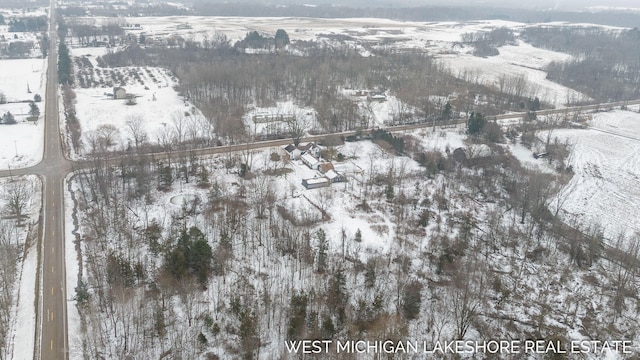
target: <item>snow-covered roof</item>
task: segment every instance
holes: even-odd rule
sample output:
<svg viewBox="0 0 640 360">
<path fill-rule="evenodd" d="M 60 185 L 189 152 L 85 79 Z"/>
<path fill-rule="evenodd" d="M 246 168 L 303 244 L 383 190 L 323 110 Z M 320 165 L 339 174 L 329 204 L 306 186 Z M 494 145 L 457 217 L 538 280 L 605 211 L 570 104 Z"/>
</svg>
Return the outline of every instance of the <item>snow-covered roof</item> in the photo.
<svg viewBox="0 0 640 360">
<path fill-rule="evenodd" d="M 306 153 L 302 155 L 301 158 L 303 161 L 311 166 L 317 165 L 316 164 L 320 161 L 308 153 Z"/>
<path fill-rule="evenodd" d="M 326 172 L 325 175 L 328 179 L 332 180 L 339 176 L 340 175 L 333 170 L 330 170 Z"/>
<path fill-rule="evenodd" d="M 319 178 L 314 178 L 306 179 L 302 180 L 308 184 L 320 184 L 330 182 L 328 181 L 330 180 L 325 177 L 317 177 Z"/>
</svg>

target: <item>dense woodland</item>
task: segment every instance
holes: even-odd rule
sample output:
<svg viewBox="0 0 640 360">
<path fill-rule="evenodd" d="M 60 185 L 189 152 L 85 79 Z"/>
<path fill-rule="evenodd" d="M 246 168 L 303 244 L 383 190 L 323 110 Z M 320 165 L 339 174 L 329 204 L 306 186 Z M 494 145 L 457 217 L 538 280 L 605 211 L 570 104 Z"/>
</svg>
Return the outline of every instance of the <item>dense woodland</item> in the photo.
<svg viewBox="0 0 640 360">
<path fill-rule="evenodd" d="M 522 36 L 524 40 L 535 46 L 572 54 L 576 59 L 570 62 L 552 63 L 548 66 L 548 78 L 590 96 L 598 101 L 618 101 L 640 98 L 640 31 L 636 28 L 628 30 L 607 30 L 595 27 L 577 28 L 537 27 L 529 27 L 523 31 Z"/>
<path fill-rule="evenodd" d="M 450 120 L 450 116 L 443 116 L 446 103 L 436 99 L 457 93 L 457 100 L 448 114 L 471 111 L 474 100 L 480 93 L 487 100 L 473 108 L 486 114 L 496 114 L 506 110 L 523 110 L 531 99 L 525 98 L 527 83 L 507 85 L 512 79 L 505 79 L 505 85 L 500 89 L 493 89 L 457 79 L 423 53 L 399 53 L 379 50 L 373 57 L 362 57 L 352 48 L 342 45 L 328 46 L 318 43 L 299 42 L 293 45 L 308 56 L 298 56 L 279 52 L 257 55 L 246 54 L 242 49 L 247 43 L 260 41 L 261 45 L 266 39 L 254 39 L 255 35 L 249 34 L 242 44 L 233 46 L 222 36 L 204 43 L 184 41 L 174 48 L 129 46 L 125 50 L 101 56 L 99 63 L 104 66 L 150 65 L 168 67 L 180 79 L 180 92 L 196 105 L 214 125 L 220 138 L 236 141 L 247 136 L 241 118 L 250 106 L 271 106 L 278 101 L 292 100 L 301 107 L 312 107 L 316 112 L 321 132 L 335 132 L 371 127 L 367 118 L 360 113 L 356 105 L 342 94 L 343 89 L 384 89 L 398 97 L 405 104 L 394 111 L 396 124 Z M 277 38 L 269 40 L 276 44 Z"/>
<path fill-rule="evenodd" d="M 495 156 L 458 163 L 445 153 L 425 150 L 412 134 L 399 138 L 382 133 L 374 138 L 378 152 L 353 154 L 390 167 L 371 167 L 360 181 L 353 179 L 345 187 L 314 190 L 318 208 L 305 208 L 282 186 L 288 163 L 268 152 L 244 152 L 206 159 L 192 157 L 165 162 L 136 162 L 109 168 L 97 158 L 95 169 L 77 174 L 70 188 L 76 203 L 74 218 L 79 226 L 76 239 L 82 266 L 76 298 L 87 332 L 74 340 L 72 348 L 88 357 L 167 357 L 189 359 L 206 353 L 208 358 L 287 358 L 283 341 L 294 339 L 425 339 L 429 341 L 458 339 L 541 338 L 568 341 L 576 331 L 589 338 L 633 339 L 638 330 L 638 240 L 613 238 L 614 247 L 605 245 L 600 229 L 558 219 L 563 200 L 553 196 L 571 175 L 562 164 L 566 144 L 551 146 L 559 170 L 554 176 L 524 169 L 498 145 L 507 139 L 476 115 L 469 148 L 483 144 L 493 148 Z M 350 201 L 342 205 L 355 217 L 369 219 L 389 247 L 387 251 L 372 251 L 362 247 L 363 234 L 344 231 L 337 239 L 331 229 L 331 204 L 341 198 L 333 191 L 343 192 Z M 201 195 L 172 210 L 162 204 L 164 191 L 178 188 Z M 548 128 L 551 124 L 533 121 L 516 128 L 515 132 Z M 251 173 L 236 170 L 246 164 Z M 420 136 L 440 136 L 432 132 Z"/>
</svg>

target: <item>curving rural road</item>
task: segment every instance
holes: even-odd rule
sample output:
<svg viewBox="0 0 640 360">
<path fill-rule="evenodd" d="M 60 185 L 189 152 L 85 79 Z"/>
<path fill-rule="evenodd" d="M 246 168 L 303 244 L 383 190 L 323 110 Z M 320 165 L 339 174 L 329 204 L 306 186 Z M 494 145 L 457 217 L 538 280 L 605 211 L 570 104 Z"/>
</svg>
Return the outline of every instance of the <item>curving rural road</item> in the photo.
<svg viewBox="0 0 640 360">
<path fill-rule="evenodd" d="M 37 316 L 39 328 L 36 332 L 36 347 L 34 351 L 34 358 L 47 360 L 68 359 L 69 353 L 67 327 L 67 302 L 71 300 L 66 297 L 66 283 L 64 245 L 64 178 L 73 170 L 94 167 L 95 161 L 71 161 L 65 158 L 62 145 L 58 106 L 57 62 L 57 36 L 55 20 L 55 0 L 51 0 L 50 11 L 50 46 L 46 89 L 44 149 L 43 159 L 38 165 L 28 168 L 9 171 L 0 171 L 0 177 L 33 174 L 40 175 L 43 179 L 43 217 L 41 246 L 39 250 L 41 259 Z M 183 150 L 170 153 L 159 153 L 143 155 L 127 155 L 113 157 L 107 160 L 107 164 L 118 164 L 126 158 L 131 159 L 142 157 L 161 159 L 169 156 L 176 157 L 222 153 L 286 145 L 290 143 L 291 139 L 285 139 L 194 150 Z M 538 115 L 590 110 L 623 105 L 640 104 L 640 100 L 538 111 Z M 416 124 L 412 125 L 389 127 L 388 131 L 404 131 L 421 128 L 430 128 L 432 124 Z M 523 117 L 525 112 L 495 116 L 499 119 Z M 317 141 L 323 139 L 325 135 L 307 137 L 302 141 Z M 345 132 L 337 135 L 349 136 L 356 132 Z"/>
</svg>

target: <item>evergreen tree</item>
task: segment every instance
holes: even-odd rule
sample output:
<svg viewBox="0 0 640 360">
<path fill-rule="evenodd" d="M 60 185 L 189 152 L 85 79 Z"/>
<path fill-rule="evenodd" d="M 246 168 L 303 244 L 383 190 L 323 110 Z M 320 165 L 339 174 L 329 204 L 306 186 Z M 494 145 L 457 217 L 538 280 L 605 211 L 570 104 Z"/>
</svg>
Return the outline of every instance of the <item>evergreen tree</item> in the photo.
<svg viewBox="0 0 640 360">
<path fill-rule="evenodd" d="M 202 286 L 206 285 L 208 277 L 212 270 L 212 266 L 213 252 L 204 235 L 195 225 L 188 230 L 184 229 L 181 232 L 176 245 L 165 255 L 165 268 L 176 280 L 180 280 L 189 274 L 193 274 Z"/>
<path fill-rule="evenodd" d="M 29 120 L 37 120 L 40 115 L 40 110 L 38 106 L 33 101 L 29 103 L 30 110 L 29 108 L 29 112 L 30 118 Z"/>
<path fill-rule="evenodd" d="M 369 259 L 366 265 L 364 277 L 365 287 L 369 288 L 373 288 L 375 284 L 376 277 L 375 260 L 373 259 Z"/>
<path fill-rule="evenodd" d="M 201 171 L 198 173 L 197 186 L 200 188 L 209 188 L 210 184 L 209 177 L 209 172 L 206 167 L 203 164 L 200 168 Z"/>
<path fill-rule="evenodd" d="M 4 114 L 2 118 L 4 124 L 12 125 L 17 123 L 15 119 L 15 118 L 11 112 L 8 112 Z"/>
<path fill-rule="evenodd" d="M 318 273 L 325 273 L 327 266 L 327 252 L 328 246 L 325 232 L 321 229 L 319 229 L 316 234 L 317 242 L 318 240 L 317 251 L 317 264 L 316 268 Z"/>
<path fill-rule="evenodd" d="M 388 183 L 385 189 L 385 195 L 388 202 L 391 202 L 393 199 L 395 195 L 394 186 Z"/>
<path fill-rule="evenodd" d="M 285 30 L 281 29 L 277 29 L 275 36 L 275 45 L 276 49 L 279 49 L 284 47 L 290 43 L 290 40 L 288 35 Z"/>
<path fill-rule="evenodd" d="M 159 172 L 159 184 L 158 189 L 162 191 L 166 191 L 170 190 L 173 182 L 173 176 L 171 166 L 167 165 L 160 165 Z"/>
<path fill-rule="evenodd" d="M 304 337 L 304 331 L 307 314 L 308 296 L 303 292 L 301 293 L 292 295 L 290 302 L 290 317 L 289 326 L 287 332 L 287 339 L 300 339 Z"/>
<path fill-rule="evenodd" d="M 404 290 L 402 301 L 402 310 L 404 315 L 407 320 L 412 320 L 418 317 L 420 311 L 421 301 L 421 293 L 423 285 L 417 281 L 412 281 L 411 283 L 407 284 Z"/>
<path fill-rule="evenodd" d="M 452 112 L 452 108 L 449 102 L 447 102 L 442 112 L 442 119 L 445 120 L 450 120 L 451 118 Z"/>
<path fill-rule="evenodd" d="M 344 324 L 346 317 L 346 308 L 348 301 L 348 296 L 346 290 L 346 278 L 342 269 L 338 268 L 334 273 L 330 281 L 327 296 L 327 304 L 329 308 L 337 317 L 338 325 Z"/>
<path fill-rule="evenodd" d="M 68 49 L 65 44 L 61 42 L 59 45 L 58 56 L 59 54 L 58 65 L 58 82 L 61 84 L 73 84 L 71 73 L 72 66 L 70 57 Z"/>
<path fill-rule="evenodd" d="M 476 113 L 472 112 L 468 120 L 467 126 L 467 130 L 468 134 L 473 135 L 475 135 L 481 132 L 485 124 L 485 121 L 484 116 L 479 113 Z"/>
</svg>

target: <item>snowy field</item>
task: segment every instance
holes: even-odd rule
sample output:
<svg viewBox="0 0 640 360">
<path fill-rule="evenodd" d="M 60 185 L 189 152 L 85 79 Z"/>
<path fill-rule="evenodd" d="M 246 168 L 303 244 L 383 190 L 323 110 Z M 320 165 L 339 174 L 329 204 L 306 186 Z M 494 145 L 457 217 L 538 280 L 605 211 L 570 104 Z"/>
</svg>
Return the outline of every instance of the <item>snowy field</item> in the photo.
<svg viewBox="0 0 640 360">
<path fill-rule="evenodd" d="M 637 214 L 640 204 L 640 114 L 628 111 L 614 111 L 595 114 L 590 122 L 590 128 L 585 130 L 556 130 L 553 135 L 572 144 L 572 151 L 568 161 L 575 173 L 572 179 L 559 195 L 564 200 L 561 212 L 565 218 L 570 219 L 575 216 L 582 224 L 601 224 L 608 239 L 613 240 L 620 234 L 630 236 L 640 232 L 640 219 Z"/>
<path fill-rule="evenodd" d="M 45 99 L 45 92 L 47 63 L 46 59 L 9 59 L 0 61 L 0 91 L 6 95 L 7 104 L 0 104 L 0 117 L 9 111 L 18 123 L 13 125 L 0 124 L 0 169 L 24 167 L 34 165 L 42 159 Z M 29 115 L 29 105 L 27 101 L 32 101 L 37 93 L 41 96 L 42 101 L 37 103 L 40 110 L 40 117 L 36 125 L 25 120 Z"/>
<path fill-rule="evenodd" d="M 165 69 L 152 67 L 97 68 L 95 57 L 104 54 L 105 48 L 76 48 L 71 50 L 74 56 L 83 56 L 91 63 L 91 67 L 82 69 L 85 87 L 76 87 L 76 109 L 82 132 L 83 154 L 90 152 L 101 132 L 100 128 L 110 124 L 115 127 L 115 132 L 112 136 L 110 150 L 126 149 L 135 145 L 135 141 L 128 123 L 139 121 L 139 129 L 148 143 L 157 143 L 168 136 L 180 136 L 184 139 L 189 136 L 198 137 L 206 128 L 206 121 L 199 110 L 180 96 L 176 91 L 177 79 Z M 135 105 L 128 104 L 128 99 L 113 99 L 113 87 L 124 87 L 126 95 L 134 98 Z"/>
<path fill-rule="evenodd" d="M 552 61 L 565 61 L 571 59 L 571 55 L 536 48 L 519 40 L 516 44 L 499 47 L 499 55 L 486 58 L 471 56 L 472 48 L 461 43 L 462 34 L 491 30 L 502 27 L 507 27 L 517 32 L 528 26 L 540 25 L 496 20 L 462 22 L 409 22 L 384 19 L 360 18 L 352 19 L 280 18 L 206 17 L 188 16 L 172 16 L 168 17 L 156 17 L 126 18 L 127 23 L 140 25 L 142 30 L 129 30 L 135 35 L 143 34 L 150 39 L 166 39 L 170 37 L 180 37 L 197 41 L 216 39 L 222 33 L 233 43 L 244 38 L 249 31 L 257 31 L 272 37 L 278 28 L 287 31 L 291 40 L 320 41 L 331 43 L 336 36 L 344 37 L 343 41 L 359 48 L 362 56 L 370 56 L 370 49 L 411 49 L 424 50 L 440 59 L 453 75 L 468 80 L 491 86 L 497 86 L 500 78 L 505 76 L 514 78 L 521 76 L 529 80 L 533 86 L 525 92 L 525 96 L 538 96 L 541 100 L 559 106 L 569 102 L 589 100 L 586 96 L 561 85 L 547 80 L 544 67 Z M 111 20 L 107 18 L 84 19 L 100 24 Z M 544 25 L 549 26 L 575 26 L 571 24 L 557 22 Z"/>
<path fill-rule="evenodd" d="M 470 82 L 483 84 L 497 89 L 501 80 L 523 76 L 529 83 L 529 87 L 524 91 L 524 95 L 530 97 L 539 97 L 541 101 L 553 104 L 557 106 L 564 104 L 581 101 L 588 101 L 590 98 L 569 88 L 546 79 L 546 74 L 544 67 L 552 61 L 566 61 L 572 57 L 566 54 L 540 49 L 520 41 L 517 46 L 510 45 L 499 47 L 500 55 L 485 58 L 461 53 L 440 56 L 443 62 L 455 76 Z"/>
</svg>

